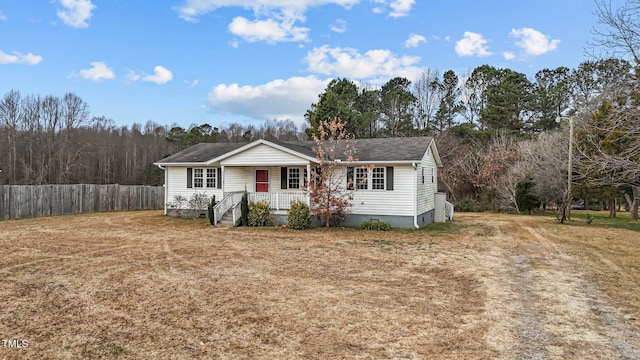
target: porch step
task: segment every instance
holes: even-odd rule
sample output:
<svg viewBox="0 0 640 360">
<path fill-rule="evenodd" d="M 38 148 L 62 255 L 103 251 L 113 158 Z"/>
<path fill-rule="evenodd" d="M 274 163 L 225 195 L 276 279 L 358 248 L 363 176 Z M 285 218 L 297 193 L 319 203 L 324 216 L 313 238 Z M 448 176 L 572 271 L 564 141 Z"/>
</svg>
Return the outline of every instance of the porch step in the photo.
<svg viewBox="0 0 640 360">
<path fill-rule="evenodd" d="M 219 222 L 218 220 L 217 226 L 227 226 L 232 227 L 234 226 L 233 221 L 232 213 L 230 211 L 223 215 L 223 216 Z"/>
</svg>

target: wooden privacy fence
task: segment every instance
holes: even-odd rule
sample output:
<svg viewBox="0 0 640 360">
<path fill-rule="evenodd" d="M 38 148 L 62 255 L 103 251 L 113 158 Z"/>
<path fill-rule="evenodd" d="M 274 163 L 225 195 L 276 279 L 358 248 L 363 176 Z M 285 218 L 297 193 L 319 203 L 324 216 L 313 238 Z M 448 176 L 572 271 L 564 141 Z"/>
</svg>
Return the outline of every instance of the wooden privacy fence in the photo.
<svg viewBox="0 0 640 360">
<path fill-rule="evenodd" d="M 0 185 L 0 220 L 7 219 L 14 219 L 55 215 L 111 211 L 164 209 L 164 191 L 163 187 L 111 184 L 107 185 L 89 184 L 73 184 L 71 185 Z"/>
</svg>

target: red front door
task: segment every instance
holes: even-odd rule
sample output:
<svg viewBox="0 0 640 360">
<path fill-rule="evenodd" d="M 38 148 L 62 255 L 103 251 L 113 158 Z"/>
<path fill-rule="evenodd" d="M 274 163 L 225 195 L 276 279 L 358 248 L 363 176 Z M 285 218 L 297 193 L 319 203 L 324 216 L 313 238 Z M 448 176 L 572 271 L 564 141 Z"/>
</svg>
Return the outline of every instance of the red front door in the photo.
<svg viewBox="0 0 640 360">
<path fill-rule="evenodd" d="M 269 190 L 269 181 L 268 170 L 256 170 L 256 192 L 268 192 Z"/>
</svg>

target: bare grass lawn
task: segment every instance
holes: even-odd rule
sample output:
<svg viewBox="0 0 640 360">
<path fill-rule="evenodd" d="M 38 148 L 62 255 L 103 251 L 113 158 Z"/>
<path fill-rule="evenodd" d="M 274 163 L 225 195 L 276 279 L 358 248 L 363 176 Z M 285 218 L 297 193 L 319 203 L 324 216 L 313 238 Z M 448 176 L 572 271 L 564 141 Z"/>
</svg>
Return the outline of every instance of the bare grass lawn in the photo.
<svg viewBox="0 0 640 360">
<path fill-rule="evenodd" d="M 0 222 L 0 305 L 0 338 L 28 341 L 28 348 L 0 347 L 0 358 L 253 359 L 640 359 L 640 231 L 577 223 L 560 226 L 553 218 L 486 214 L 458 214 L 455 222 L 417 231 L 370 232 L 351 229 L 319 229 L 303 231 L 268 228 L 213 228 L 204 220 L 174 219 L 155 211 L 88 214 Z"/>
</svg>

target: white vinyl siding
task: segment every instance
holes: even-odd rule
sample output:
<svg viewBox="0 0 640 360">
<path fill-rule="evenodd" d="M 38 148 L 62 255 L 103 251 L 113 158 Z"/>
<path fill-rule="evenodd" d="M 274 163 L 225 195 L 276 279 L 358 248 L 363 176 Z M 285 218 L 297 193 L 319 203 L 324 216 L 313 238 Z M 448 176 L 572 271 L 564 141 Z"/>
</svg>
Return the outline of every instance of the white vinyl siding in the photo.
<svg viewBox="0 0 640 360">
<path fill-rule="evenodd" d="M 435 208 L 435 195 L 438 187 L 437 182 L 438 170 L 437 165 L 432 153 L 429 148 L 418 165 L 420 172 L 424 171 L 424 184 L 421 180 L 417 182 L 417 211 L 419 215 Z"/>
<path fill-rule="evenodd" d="M 215 195 L 218 201 L 222 199 L 222 189 L 210 188 L 205 187 L 199 188 L 194 187 L 192 188 L 187 188 L 187 167 L 166 167 L 166 178 L 167 196 L 166 201 L 170 202 L 174 201 L 175 196 L 180 195 L 188 199 L 195 193 L 201 194 L 203 193 L 210 197 Z"/>
<path fill-rule="evenodd" d="M 376 190 L 355 190 L 351 210 L 353 214 L 382 215 L 414 216 L 414 204 L 415 200 L 414 177 L 417 175 L 415 169 L 410 165 L 395 165 L 391 164 L 382 166 L 384 164 L 375 164 L 384 170 L 388 166 L 393 166 L 394 170 L 394 189 L 386 191 Z M 346 169 L 342 169 L 342 177 L 346 180 Z"/>
<path fill-rule="evenodd" d="M 255 166 L 259 164 L 266 166 L 306 166 L 309 162 L 302 158 L 273 147 L 263 144 L 258 145 L 221 161 L 222 166 Z"/>
</svg>

